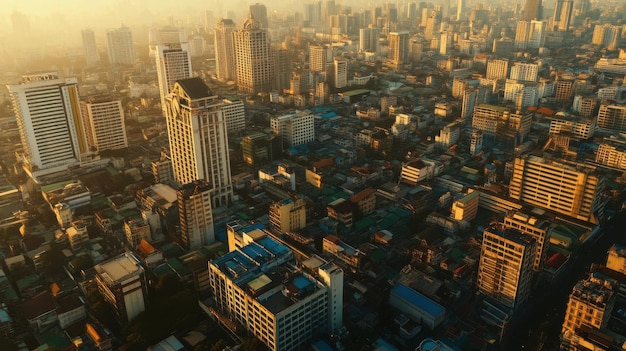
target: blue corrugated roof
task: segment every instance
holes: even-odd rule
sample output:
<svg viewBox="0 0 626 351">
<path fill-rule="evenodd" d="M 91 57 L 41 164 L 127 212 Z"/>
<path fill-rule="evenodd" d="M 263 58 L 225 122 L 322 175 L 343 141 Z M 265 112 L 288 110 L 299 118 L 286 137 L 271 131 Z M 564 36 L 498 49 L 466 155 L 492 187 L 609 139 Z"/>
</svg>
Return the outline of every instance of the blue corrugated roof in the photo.
<svg viewBox="0 0 626 351">
<path fill-rule="evenodd" d="M 312 284 L 309 280 L 303 277 L 296 277 L 295 279 L 294 277 L 293 283 L 298 289 L 302 290 L 306 288 Z"/>
<path fill-rule="evenodd" d="M 435 316 L 445 311 L 444 307 L 443 307 L 420 293 L 402 284 L 398 284 L 392 289 L 391 293 L 396 295 L 423 310 L 429 314 Z"/>
</svg>

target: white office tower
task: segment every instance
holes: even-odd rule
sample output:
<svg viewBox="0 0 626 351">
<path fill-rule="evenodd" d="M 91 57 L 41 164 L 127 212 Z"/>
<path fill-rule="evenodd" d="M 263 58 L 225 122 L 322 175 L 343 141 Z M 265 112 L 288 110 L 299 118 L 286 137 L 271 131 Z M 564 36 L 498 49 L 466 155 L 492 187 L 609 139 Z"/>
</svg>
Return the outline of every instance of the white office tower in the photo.
<svg viewBox="0 0 626 351">
<path fill-rule="evenodd" d="M 612 25 L 607 23 L 603 25 L 595 25 L 592 37 L 592 44 L 607 48 L 610 50 L 614 50 L 618 48 L 620 44 L 620 39 L 622 35 L 622 30 L 623 30 L 621 26 Z"/>
<path fill-rule="evenodd" d="M 314 255 L 296 267 L 292 250 L 268 236 L 264 236 L 240 248 L 212 261 L 209 265 L 209 279 L 214 298 L 214 304 L 210 311 L 220 320 L 236 322 L 256 337 L 272 351 L 285 351 L 305 349 L 321 336 L 341 329 L 343 308 L 343 271 L 339 267 Z"/>
<path fill-rule="evenodd" d="M 24 76 L 20 84 L 7 86 L 10 93 L 24 151 L 24 169 L 34 178 L 47 174 L 65 170 L 68 165 L 76 164 L 82 156 L 89 152 L 81 116 L 77 82 L 75 78 L 60 79 L 56 72 L 34 75 Z"/>
<path fill-rule="evenodd" d="M 366 28 L 361 28 L 359 32 L 359 51 L 364 52 L 371 52 L 376 53 L 379 49 L 379 43 L 380 29 L 370 25 Z"/>
<path fill-rule="evenodd" d="M 213 187 L 211 197 L 213 207 L 224 206 L 232 202 L 233 197 L 226 123 L 222 109 L 223 102 L 214 95 L 200 78 L 190 78 L 176 82 L 172 91 L 166 98 L 166 116 L 170 148 L 170 152 L 175 180 L 179 186 L 204 179 Z"/>
<path fill-rule="evenodd" d="M 222 19 L 216 24 L 214 42 L 216 66 L 217 75 L 218 79 L 224 81 L 235 80 L 236 74 L 234 43 L 233 33 L 237 30 L 235 24 L 232 19 Z"/>
<path fill-rule="evenodd" d="M 83 49 L 87 66 L 94 66 L 100 63 L 100 58 L 98 53 L 96 44 L 94 31 L 90 29 L 86 29 L 81 31 Z"/>
<path fill-rule="evenodd" d="M 120 99 L 113 99 L 109 97 L 100 97 L 98 98 L 91 98 L 81 101 L 82 114 L 88 143 L 91 148 L 95 148 L 98 151 L 122 149 L 128 147 L 128 143 L 125 126 L 124 113 Z"/>
<path fill-rule="evenodd" d="M 122 27 L 120 28 L 107 31 L 107 46 L 109 61 L 110 65 L 133 65 L 135 58 L 135 54 L 134 50 L 132 33 L 128 27 Z"/>
<path fill-rule="evenodd" d="M 537 82 L 539 68 L 538 64 L 515 62 L 511 68 L 510 79 L 519 81 L 532 82 Z"/>
<path fill-rule="evenodd" d="M 233 35 L 234 41 L 237 85 L 240 92 L 251 94 L 256 94 L 270 91 L 273 69 L 273 62 L 270 52 L 269 38 L 267 30 L 260 28 L 260 24 L 251 16 L 244 22 L 243 29 L 235 32 Z"/>
<path fill-rule="evenodd" d="M 191 56 L 189 50 L 189 43 L 162 44 L 156 45 L 156 64 L 162 110 L 165 112 L 165 98 L 170 92 L 177 80 L 192 78 Z"/>
</svg>

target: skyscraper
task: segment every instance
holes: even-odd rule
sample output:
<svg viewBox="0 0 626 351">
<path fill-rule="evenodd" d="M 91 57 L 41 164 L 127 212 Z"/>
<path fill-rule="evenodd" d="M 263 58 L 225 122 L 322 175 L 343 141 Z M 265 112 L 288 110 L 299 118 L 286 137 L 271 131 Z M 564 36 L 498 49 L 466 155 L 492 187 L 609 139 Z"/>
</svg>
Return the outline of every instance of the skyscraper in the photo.
<svg viewBox="0 0 626 351">
<path fill-rule="evenodd" d="M 162 44 L 156 45 L 156 64 L 162 110 L 165 112 L 165 98 L 171 91 L 176 81 L 192 77 L 191 56 L 189 52 L 189 43 L 184 43 Z"/>
<path fill-rule="evenodd" d="M 110 150 L 114 150 L 128 147 L 128 143 L 125 126 L 125 122 L 123 108 L 120 100 L 109 98 L 111 97 L 100 97 L 98 98 L 91 98 L 81 101 L 82 116 L 85 128 L 87 140 L 90 147 L 94 147 L 99 151 Z"/>
<path fill-rule="evenodd" d="M 250 94 L 256 94 L 260 92 L 269 92 L 271 88 L 272 70 L 272 61 L 270 53 L 270 48 L 267 30 L 260 28 L 259 23 L 251 16 L 244 22 L 243 29 L 234 33 L 234 39 L 236 70 L 236 78 L 239 91 Z"/>
<path fill-rule="evenodd" d="M 332 64 L 332 48 L 326 45 L 310 45 L 309 48 L 309 67 L 310 71 L 317 72 L 325 74 L 329 65 Z"/>
<path fill-rule="evenodd" d="M 107 46 L 109 61 L 110 65 L 133 65 L 135 58 L 135 54 L 134 50 L 132 33 L 128 27 L 122 27 L 120 28 L 107 31 Z"/>
<path fill-rule="evenodd" d="M 233 34 L 236 29 L 234 22 L 230 19 L 221 19 L 217 24 L 215 30 L 215 40 L 214 45 L 215 49 L 216 67 L 217 75 L 218 79 L 226 81 L 227 80 L 235 80 L 236 74 L 234 42 L 233 39 Z"/>
<path fill-rule="evenodd" d="M 503 79 L 507 78 L 508 74 L 509 62 L 505 59 L 494 59 L 488 61 L 487 66 L 486 75 L 486 79 Z"/>
<path fill-rule="evenodd" d="M 557 0 L 555 4 L 554 14 L 552 20 L 552 28 L 559 31 L 567 31 L 569 27 L 571 21 L 573 9 L 573 0 Z"/>
<path fill-rule="evenodd" d="M 478 291 L 498 301 L 512 311 L 517 309 L 526 302 L 530 296 L 531 288 L 531 280 L 533 273 L 533 264 L 536 253 L 536 240 L 513 229 L 508 229 L 499 224 L 493 224 L 484 230 L 479 265 L 477 281 Z"/>
<path fill-rule="evenodd" d="M 465 0 L 458 0 L 457 3 L 456 20 L 459 21 L 463 18 L 464 14 L 463 16 L 465 5 Z"/>
<path fill-rule="evenodd" d="M 94 32 L 90 29 L 86 29 L 81 31 L 83 49 L 87 66 L 92 66 L 96 65 L 100 63 L 100 58 L 97 49 Z"/>
<path fill-rule="evenodd" d="M 379 47 L 379 43 L 380 29 L 371 25 L 366 28 L 361 28 L 359 31 L 359 50 L 363 52 L 374 52 L 374 53 L 378 52 Z"/>
<path fill-rule="evenodd" d="M 76 163 L 89 151 L 81 116 L 77 82 L 75 78 L 60 79 L 56 72 L 25 76 L 20 84 L 7 86 L 12 100 L 24 153 L 24 169 L 34 177 L 66 169 L 68 165 Z"/>
<path fill-rule="evenodd" d="M 269 28 L 268 23 L 267 10 L 265 5 L 258 3 L 252 5 L 250 5 L 249 8 L 251 16 L 256 19 L 259 23 L 261 27 L 261 28 L 266 30 Z"/>
<path fill-rule="evenodd" d="M 212 186 L 211 198 L 213 207 L 224 206 L 230 203 L 233 197 L 226 123 L 222 109 L 223 102 L 209 90 L 201 78 L 190 78 L 177 81 L 172 89 L 171 94 L 166 97 L 166 116 L 170 146 L 170 154 L 176 182 L 181 185 L 204 179 Z"/>
<path fill-rule="evenodd" d="M 406 63 L 408 61 L 409 45 L 409 31 L 403 31 L 401 32 L 395 32 L 389 33 L 389 54 L 388 56 L 394 65 L 398 65 Z"/>
<path fill-rule="evenodd" d="M 519 21 L 516 28 L 516 32 L 514 44 L 515 49 L 521 50 L 532 49 L 537 49 L 544 45 L 545 41 L 545 36 L 546 26 L 545 22 L 532 20 L 534 21 Z"/>
<path fill-rule="evenodd" d="M 524 20 L 528 21 L 537 20 L 541 20 L 542 18 L 542 1 L 540 0 L 526 0 L 525 6 L 524 9 L 524 17 L 523 15 Z"/>
<path fill-rule="evenodd" d="M 348 85 L 348 62 L 345 58 L 341 57 L 335 57 L 333 63 L 334 61 L 334 84 L 335 88 L 342 88 Z"/>
</svg>

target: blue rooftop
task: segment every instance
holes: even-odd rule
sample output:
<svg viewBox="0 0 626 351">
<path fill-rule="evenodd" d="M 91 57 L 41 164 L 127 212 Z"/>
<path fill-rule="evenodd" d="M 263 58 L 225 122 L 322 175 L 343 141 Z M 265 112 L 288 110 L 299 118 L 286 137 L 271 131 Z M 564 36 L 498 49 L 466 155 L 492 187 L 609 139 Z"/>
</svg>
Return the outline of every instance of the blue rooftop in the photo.
<svg viewBox="0 0 626 351">
<path fill-rule="evenodd" d="M 287 254 L 290 250 L 288 247 L 278 242 L 270 237 L 265 237 L 263 238 L 258 240 L 257 243 L 262 246 L 267 250 L 277 256 L 281 256 Z"/>
<path fill-rule="evenodd" d="M 445 308 L 418 292 L 402 284 L 398 284 L 392 289 L 391 293 L 396 295 L 419 308 L 423 310 L 429 314 L 434 316 L 438 315 L 443 312 L 445 312 Z"/>
<path fill-rule="evenodd" d="M 334 351 L 334 348 L 330 346 L 327 342 L 323 340 L 319 340 L 312 345 L 314 350 L 319 351 Z"/>
<path fill-rule="evenodd" d="M 296 277 L 295 279 L 294 277 L 293 283 L 299 290 L 303 290 L 310 286 L 312 283 L 307 279 L 303 277 Z"/>
</svg>

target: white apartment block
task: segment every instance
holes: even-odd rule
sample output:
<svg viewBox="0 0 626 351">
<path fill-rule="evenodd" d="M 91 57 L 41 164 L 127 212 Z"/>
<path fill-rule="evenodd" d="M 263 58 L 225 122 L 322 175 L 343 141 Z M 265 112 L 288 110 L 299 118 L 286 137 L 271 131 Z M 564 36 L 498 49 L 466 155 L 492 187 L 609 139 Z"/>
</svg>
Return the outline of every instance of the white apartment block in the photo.
<svg viewBox="0 0 626 351">
<path fill-rule="evenodd" d="M 227 131 L 229 135 L 235 133 L 239 132 L 245 129 L 245 119 L 246 119 L 244 103 L 240 100 L 232 99 L 223 99 L 222 113 L 223 112 L 227 127 Z"/>
<path fill-rule="evenodd" d="M 514 80 L 532 82 L 537 82 L 538 78 L 538 74 L 539 68 L 537 64 L 515 62 L 511 68 L 510 79 Z"/>
<path fill-rule="evenodd" d="M 626 171 L 626 144 L 617 142 L 608 142 L 606 141 L 600 144 L 597 151 L 596 156 L 595 162 L 602 165 Z"/>
<path fill-rule="evenodd" d="M 594 119 L 588 120 L 573 121 L 569 120 L 553 119 L 550 123 L 549 134 L 557 134 L 565 132 L 569 132 L 573 137 L 581 139 L 587 139 L 591 138 L 594 134 L 596 129 L 596 123 Z"/>
<path fill-rule="evenodd" d="M 182 79 L 192 78 L 191 56 L 189 50 L 189 42 L 180 43 L 178 41 L 172 44 L 159 44 L 156 48 L 156 64 L 162 110 L 165 111 L 165 97 L 170 94 L 175 82 Z"/>
<path fill-rule="evenodd" d="M 98 151 L 122 149 L 128 147 L 128 141 L 126 133 L 124 113 L 121 101 L 108 98 L 94 98 L 81 101 L 82 114 L 88 143 L 91 147 L 95 147 Z"/>
<path fill-rule="evenodd" d="M 292 250 L 269 237 L 264 237 L 212 261 L 209 265 L 209 278 L 215 304 L 212 313 L 241 325 L 256 337 L 271 350 L 276 351 L 298 350 L 307 346 L 322 335 L 336 331 L 342 326 L 343 300 L 343 271 L 335 265 L 315 256 L 303 262 L 300 268 L 295 267 Z"/>
<path fill-rule="evenodd" d="M 270 120 L 270 126 L 275 134 L 280 135 L 285 143 L 290 146 L 294 146 L 307 143 L 315 140 L 314 116 L 310 111 L 307 110 L 303 111 L 296 111 L 295 113 L 286 115 L 272 117 Z"/>
</svg>

